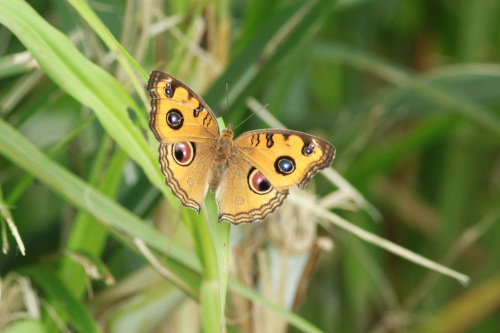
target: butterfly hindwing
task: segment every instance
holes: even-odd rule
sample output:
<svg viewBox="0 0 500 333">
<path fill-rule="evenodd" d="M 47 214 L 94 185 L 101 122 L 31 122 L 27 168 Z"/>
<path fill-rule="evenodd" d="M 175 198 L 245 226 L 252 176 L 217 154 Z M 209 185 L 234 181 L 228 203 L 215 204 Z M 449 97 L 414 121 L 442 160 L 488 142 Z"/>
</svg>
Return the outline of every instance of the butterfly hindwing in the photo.
<svg viewBox="0 0 500 333">
<path fill-rule="evenodd" d="M 246 160 L 237 156 L 230 160 L 230 165 L 223 177 L 216 193 L 216 198 L 219 214 L 219 220 L 224 220 L 236 224 L 253 222 L 265 219 L 267 216 L 283 203 L 288 194 L 288 190 L 279 191 L 269 183 L 261 173 Z"/>
<path fill-rule="evenodd" d="M 208 182 L 210 174 L 210 168 L 213 160 L 215 144 L 206 144 L 188 141 L 177 143 L 161 143 L 159 150 L 159 159 L 162 171 L 165 177 L 165 182 L 171 189 L 173 193 L 181 202 L 184 206 L 194 209 L 199 213 L 203 204 L 208 188 Z"/>
</svg>

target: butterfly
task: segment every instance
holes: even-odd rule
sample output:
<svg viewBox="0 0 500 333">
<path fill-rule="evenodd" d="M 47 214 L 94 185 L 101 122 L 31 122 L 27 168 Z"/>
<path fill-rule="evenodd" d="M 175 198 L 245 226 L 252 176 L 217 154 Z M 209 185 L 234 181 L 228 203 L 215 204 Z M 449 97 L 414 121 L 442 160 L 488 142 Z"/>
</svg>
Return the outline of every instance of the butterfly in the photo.
<svg viewBox="0 0 500 333">
<path fill-rule="evenodd" d="M 302 189 L 317 172 L 331 165 L 336 151 L 333 145 L 318 137 L 296 131 L 273 129 L 255 130 L 244 133 L 233 140 L 233 127 L 230 123 L 221 133 L 214 114 L 205 102 L 191 89 L 179 80 L 170 75 L 155 69 L 150 75 L 147 88 L 151 99 L 151 106 L 149 126 L 159 143 L 159 161 L 166 183 L 184 206 L 196 210 L 199 214 L 208 190 L 215 191 L 220 221 L 224 220 L 234 224 L 247 223 L 263 220 L 284 202 L 291 187 L 295 185 Z"/>
</svg>

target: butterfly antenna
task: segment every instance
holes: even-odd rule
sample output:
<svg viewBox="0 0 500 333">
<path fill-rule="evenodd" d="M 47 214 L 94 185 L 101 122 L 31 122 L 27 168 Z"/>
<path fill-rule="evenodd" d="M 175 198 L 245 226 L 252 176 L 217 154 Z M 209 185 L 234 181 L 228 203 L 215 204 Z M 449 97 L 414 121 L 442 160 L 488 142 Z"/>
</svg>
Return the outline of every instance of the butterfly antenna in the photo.
<svg viewBox="0 0 500 333">
<path fill-rule="evenodd" d="M 256 111 L 249 116 L 241 122 L 236 126 L 232 129 L 234 130 L 235 129 L 241 125 L 245 122 L 250 118 L 255 115 L 262 110 L 266 108 L 269 104 L 268 102 L 267 104 L 266 104 Z"/>
<path fill-rule="evenodd" d="M 229 92 L 228 83 L 226 83 L 226 97 L 228 112 L 227 118 L 227 122 L 226 126 L 228 126 L 230 123 L 230 117 L 229 119 L 230 113 L 230 108 L 228 96 Z"/>
</svg>

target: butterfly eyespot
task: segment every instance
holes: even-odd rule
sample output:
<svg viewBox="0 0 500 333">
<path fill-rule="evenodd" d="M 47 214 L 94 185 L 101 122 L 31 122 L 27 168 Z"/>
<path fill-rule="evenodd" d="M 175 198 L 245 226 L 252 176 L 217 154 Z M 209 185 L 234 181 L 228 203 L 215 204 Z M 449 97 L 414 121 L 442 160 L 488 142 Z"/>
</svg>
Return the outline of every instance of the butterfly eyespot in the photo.
<svg viewBox="0 0 500 333">
<path fill-rule="evenodd" d="M 187 166 L 193 161 L 195 154 L 195 147 L 193 143 L 189 142 L 180 142 L 173 145 L 172 154 L 175 162 L 182 166 Z M 192 187 L 190 183 L 188 178 L 188 184 Z M 193 186 L 195 182 L 191 179 Z"/>
<path fill-rule="evenodd" d="M 310 144 L 309 145 L 304 147 L 302 153 L 307 156 L 311 155 L 314 151 L 314 149 L 316 146 L 316 145 L 312 143 Z"/>
<path fill-rule="evenodd" d="M 235 203 L 237 206 L 241 206 L 244 202 L 244 199 L 242 197 L 238 197 L 237 199 L 236 197 Z"/>
<path fill-rule="evenodd" d="M 173 95 L 173 90 L 171 88 L 171 82 L 167 82 L 166 85 L 165 89 L 165 93 L 167 96 L 168 97 L 172 97 Z"/>
<path fill-rule="evenodd" d="M 286 175 L 293 173 L 295 170 L 295 163 L 294 159 L 289 156 L 281 156 L 276 160 L 275 165 L 275 169 L 279 174 Z"/>
<path fill-rule="evenodd" d="M 194 180 L 191 178 L 190 177 L 187 181 L 188 186 L 192 188 L 194 185 Z"/>
<path fill-rule="evenodd" d="M 173 129 L 176 130 L 180 129 L 182 127 L 184 119 L 181 112 L 179 110 L 175 109 L 171 109 L 166 115 L 166 121 L 168 126 Z"/>
<path fill-rule="evenodd" d="M 265 194 L 271 191 L 272 187 L 270 183 L 267 179 L 261 172 L 254 168 L 252 168 L 249 173 L 248 179 L 248 183 L 252 191 L 258 194 Z"/>
</svg>

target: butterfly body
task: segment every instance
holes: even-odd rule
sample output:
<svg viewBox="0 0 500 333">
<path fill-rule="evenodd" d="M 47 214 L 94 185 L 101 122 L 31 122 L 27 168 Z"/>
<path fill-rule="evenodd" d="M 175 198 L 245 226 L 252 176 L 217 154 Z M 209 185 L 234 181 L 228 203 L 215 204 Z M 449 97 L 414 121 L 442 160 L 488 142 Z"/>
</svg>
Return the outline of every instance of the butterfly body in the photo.
<svg viewBox="0 0 500 333">
<path fill-rule="evenodd" d="M 211 169 L 211 175 L 209 183 L 209 187 L 211 192 L 215 192 L 219 185 L 225 170 L 229 167 L 231 162 L 230 157 L 233 152 L 233 140 L 234 134 L 232 128 L 233 128 L 231 123 L 227 128 L 223 130 L 218 140 L 217 139 L 216 151 Z"/>
<path fill-rule="evenodd" d="M 289 188 L 296 185 L 301 189 L 320 170 L 330 166 L 335 155 L 335 148 L 325 140 L 308 134 L 293 131 L 271 129 L 246 132 L 233 140 L 234 134 L 232 124 L 220 133 L 216 119 L 212 111 L 199 96 L 182 82 L 167 74 L 160 71 L 153 71 L 148 82 L 148 91 L 151 97 L 150 127 L 159 143 L 159 161 L 166 183 L 184 206 L 200 211 L 207 191 L 215 192 L 219 213 L 219 220 L 225 220 L 234 224 L 247 223 L 262 220 L 282 204 L 289 192 Z"/>
</svg>

